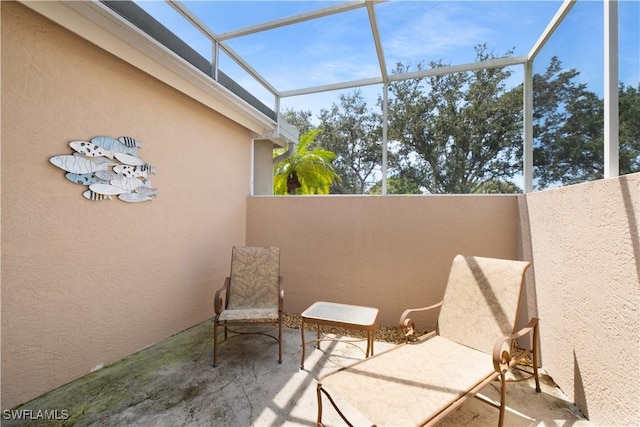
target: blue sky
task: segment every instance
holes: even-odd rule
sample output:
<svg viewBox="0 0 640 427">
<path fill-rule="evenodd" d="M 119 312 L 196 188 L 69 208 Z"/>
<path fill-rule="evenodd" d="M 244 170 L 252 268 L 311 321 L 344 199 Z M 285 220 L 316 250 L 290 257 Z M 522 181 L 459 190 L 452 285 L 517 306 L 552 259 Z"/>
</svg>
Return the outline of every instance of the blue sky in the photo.
<svg viewBox="0 0 640 427">
<path fill-rule="evenodd" d="M 396 62 L 414 65 L 419 62 L 441 61 L 452 65 L 473 62 L 475 58 L 474 46 L 484 42 L 498 57 L 513 49 L 513 56 L 526 55 L 563 2 L 555 0 L 523 1 L 424 1 L 393 1 L 376 5 L 376 12 L 387 68 L 392 70 Z M 375 77 L 380 73 L 366 10 L 362 9 L 230 40 L 228 44 L 277 89 L 283 91 Z M 603 23 L 603 5 L 601 1 L 579 0 L 534 63 L 534 72 L 543 73 L 552 56 L 558 56 L 566 68 L 575 68 L 580 71 L 580 80 L 596 93 L 602 93 Z M 217 34 L 339 3 L 323 1 L 185 1 L 185 5 Z M 637 87 L 640 82 L 640 0 L 624 0 L 619 2 L 620 18 L 620 80 Z M 207 58 L 211 59 L 211 43 L 162 1 L 142 1 L 140 5 Z M 338 101 L 338 92 L 282 99 L 282 107 L 318 111 Z M 231 61 L 223 56 L 220 65 L 222 70 L 271 106 L 271 96 Z M 373 107 L 380 89 L 379 85 L 361 89 Z M 521 81 L 522 69 L 513 66 L 513 85 Z"/>
</svg>

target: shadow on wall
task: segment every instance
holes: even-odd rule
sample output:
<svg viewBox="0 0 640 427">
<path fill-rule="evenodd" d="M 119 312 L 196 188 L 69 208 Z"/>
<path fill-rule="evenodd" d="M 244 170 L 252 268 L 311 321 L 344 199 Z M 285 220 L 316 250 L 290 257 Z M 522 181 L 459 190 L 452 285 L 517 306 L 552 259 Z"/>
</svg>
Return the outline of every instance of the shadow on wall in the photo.
<svg viewBox="0 0 640 427">
<path fill-rule="evenodd" d="M 537 299 L 537 295 L 535 279 L 535 262 L 533 262 L 533 252 L 529 211 L 526 195 L 522 195 L 518 197 L 518 213 L 519 225 L 518 229 L 520 246 L 520 259 L 532 263 L 525 273 L 524 296 L 521 301 L 521 306 L 518 315 L 518 329 L 524 328 L 532 317 L 538 317 Z M 518 344 L 522 347 L 532 350 L 530 340 L 526 337 L 518 338 Z M 538 338 L 538 359 L 539 367 L 543 366 L 540 342 Z"/>
<path fill-rule="evenodd" d="M 633 252 L 636 268 L 636 272 L 639 283 L 640 281 L 640 237 L 639 226 L 634 207 L 629 186 L 629 180 L 622 178 L 620 182 L 621 191 L 627 217 L 628 218 L 630 235 L 633 248 Z"/>
<path fill-rule="evenodd" d="M 574 350 L 573 352 L 574 364 L 574 401 L 577 407 L 579 407 L 584 416 L 589 420 L 589 415 L 587 401 L 583 381 L 577 356 Z"/>
</svg>

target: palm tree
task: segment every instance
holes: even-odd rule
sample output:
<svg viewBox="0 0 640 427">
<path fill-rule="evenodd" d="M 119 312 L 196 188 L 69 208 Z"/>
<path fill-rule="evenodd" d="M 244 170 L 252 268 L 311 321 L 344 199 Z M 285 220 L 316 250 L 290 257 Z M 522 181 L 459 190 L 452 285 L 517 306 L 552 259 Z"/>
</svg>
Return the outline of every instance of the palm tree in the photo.
<svg viewBox="0 0 640 427">
<path fill-rule="evenodd" d="M 301 135 L 293 153 L 290 157 L 274 165 L 274 194 L 328 194 L 331 186 L 335 180 L 340 180 L 333 167 L 332 162 L 336 155 L 332 152 L 321 147 L 310 147 L 321 130 L 315 129 Z"/>
</svg>

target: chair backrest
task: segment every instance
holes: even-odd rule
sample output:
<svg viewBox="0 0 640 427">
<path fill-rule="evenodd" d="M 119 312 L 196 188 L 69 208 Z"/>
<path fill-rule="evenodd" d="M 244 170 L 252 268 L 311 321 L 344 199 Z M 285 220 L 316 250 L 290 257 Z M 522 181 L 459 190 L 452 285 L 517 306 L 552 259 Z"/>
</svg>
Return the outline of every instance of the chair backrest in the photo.
<svg viewBox="0 0 640 427">
<path fill-rule="evenodd" d="M 232 255 L 228 309 L 265 308 L 278 307 L 280 254 L 280 249 L 275 247 L 233 247 Z"/>
<path fill-rule="evenodd" d="M 516 332 L 518 312 L 523 288 L 524 274 L 530 262 L 457 255 L 454 259 L 450 273 L 438 321 L 438 330 L 440 335 L 464 345 L 491 354 L 495 343 L 498 337 Z"/>
</svg>

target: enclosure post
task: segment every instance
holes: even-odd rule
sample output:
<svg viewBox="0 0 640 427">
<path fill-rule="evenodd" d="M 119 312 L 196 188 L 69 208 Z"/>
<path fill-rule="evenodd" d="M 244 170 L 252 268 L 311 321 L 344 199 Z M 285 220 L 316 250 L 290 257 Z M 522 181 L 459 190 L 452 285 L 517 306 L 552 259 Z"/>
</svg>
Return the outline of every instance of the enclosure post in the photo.
<svg viewBox="0 0 640 427">
<path fill-rule="evenodd" d="M 525 61 L 524 66 L 523 99 L 523 175 L 524 185 L 523 190 L 525 194 L 533 191 L 533 61 Z"/>
<path fill-rule="evenodd" d="M 618 82 L 618 0 L 605 0 L 604 3 L 604 178 L 615 177 L 619 175 L 619 105 Z"/>
<path fill-rule="evenodd" d="M 381 194 L 386 196 L 387 192 L 387 162 L 388 128 L 388 83 L 385 82 L 383 85 L 383 112 L 382 145 L 382 183 Z"/>
</svg>

